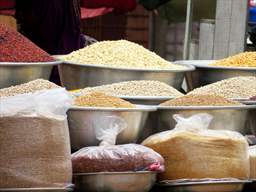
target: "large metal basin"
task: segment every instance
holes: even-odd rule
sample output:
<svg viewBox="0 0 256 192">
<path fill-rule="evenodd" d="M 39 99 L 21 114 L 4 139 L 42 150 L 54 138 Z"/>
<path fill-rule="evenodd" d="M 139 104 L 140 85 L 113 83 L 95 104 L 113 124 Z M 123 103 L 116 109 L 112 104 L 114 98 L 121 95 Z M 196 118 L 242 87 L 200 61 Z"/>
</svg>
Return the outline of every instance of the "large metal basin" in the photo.
<svg viewBox="0 0 256 192">
<path fill-rule="evenodd" d="M 58 187 L 54 188 L 0 188 L 0 192 L 72 192 L 73 190 L 73 186 L 69 186 L 71 187 L 61 188 L 56 188 Z"/>
<path fill-rule="evenodd" d="M 76 188 L 75 192 L 148 192 L 156 181 L 156 172 L 142 171 L 140 172 L 118 172 L 98 173 L 78 174 L 74 174 L 74 181 Z"/>
<path fill-rule="evenodd" d="M 75 107 L 71 108 L 68 112 L 68 120 L 70 133 L 71 143 L 71 147 L 73 151 L 75 151 L 88 146 L 95 146 L 99 145 L 99 140 L 97 140 L 95 132 L 97 124 L 101 123 L 100 121 L 105 117 L 118 118 L 123 119 L 127 126 L 118 136 L 117 139 L 117 144 L 124 144 L 136 142 L 144 128 L 147 129 L 144 126 L 148 116 L 148 113 L 156 110 L 156 107 L 148 106 L 137 106 L 137 108 L 131 109 L 113 108 L 109 108 Z"/>
<path fill-rule="evenodd" d="M 213 116 L 213 119 L 209 127 L 210 129 L 219 130 L 226 130 L 237 131 L 243 134 L 251 134 L 252 130 L 247 124 L 248 121 L 252 121 L 249 118 L 249 111 L 255 111 L 256 106 L 243 106 L 226 106 L 222 107 L 214 106 L 195 106 L 173 107 L 166 107 L 158 106 L 158 132 L 169 130 L 174 128 L 177 122 L 173 118 L 173 114 L 179 114 L 185 117 L 188 117 L 200 113 L 207 113 Z M 254 126 L 254 131 L 256 128 Z"/>
<path fill-rule="evenodd" d="M 208 181 L 192 181 L 188 181 L 179 183 L 179 182 L 176 183 L 174 182 L 162 184 L 157 184 L 155 192 L 240 192 L 242 191 L 245 184 L 250 183 L 250 181 L 246 180 L 228 179 L 212 181 L 209 178 Z"/>
<path fill-rule="evenodd" d="M 53 66 L 62 63 L 59 61 L 53 61 L 55 62 L 35 63 L 6 63 L 0 62 L 0 88 L 4 88 L 9 87 L 13 85 L 16 85 L 28 82 L 39 78 L 45 79 L 49 80 L 50 76 Z"/>
<path fill-rule="evenodd" d="M 192 88 L 195 88 L 210 84 L 221 80 L 233 77 L 242 76 L 256 76 L 256 68 L 250 67 L 252 68 L 244 67 L 225 67 L 213 66 L 209 66 L 209 64 L 214 62 L 216 60 L 186 60 L 182 61 L 176 61 L 173 63 L 180 64 L 187 64 L 192 65 L 196 67 L 196 70 L 191 73 L 191 77 L 189 80 L 189 84 L 192 85 Z"/>
<path fill-rule="evenodd" d="M 62 63 L 59 67 L 59 71 L 62 84 L 64 86 L 69 90 L 72 90 L 84 88 L 90 86 L 92 87 L 107 84 L 117 83 L 122 81 L 139 80 L 155 80 L 159 81 L 164 82 L 176 88 L 176 89 L 180 89 L 186 73 L 194 70 L 195 68 L 190 65 L 186 65 L 188 69 L 180 70 L 155 70 L 135 69 L 117 68 L 95 65 L 67 63 Z"/>
</svg>

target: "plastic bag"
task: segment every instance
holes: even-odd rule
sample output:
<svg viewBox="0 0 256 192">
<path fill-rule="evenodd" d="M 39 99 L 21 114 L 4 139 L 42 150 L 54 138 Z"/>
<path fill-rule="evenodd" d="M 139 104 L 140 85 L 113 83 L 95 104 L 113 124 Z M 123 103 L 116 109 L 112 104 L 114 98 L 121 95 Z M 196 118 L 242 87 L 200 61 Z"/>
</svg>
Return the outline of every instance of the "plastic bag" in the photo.
<svg viewBox="0 0 256 192">
<path fill-rule="evenodd" d="M 92 147 L 86 147 L 81 149 L 72 155 L 73 172 L 76 173 L 106 172 L 112 172 L 135 171 L 164 171 L 164 161 L 162 157 L 157 153 L 151 149 L 140 145 L 135 144 L 119 145 L 115 145 L 116 137 L 121 131 L 127 127 L 126 122 L 122 119 L 118 117 L 114 116 L 106 116 L 99 119 L 95 123 L 94 127 L 95 127 L 96 138 L 101 141 L 100 146 Z"/>
<path fill-rule="evenodd" d="M 124 145 L 103 146 L 91 147 L 87 147 L 83 148 L 72 155 L 73 173 L 81 173 L 104 172 L 113 172 L 134 171 L 163 171 L 164 167 L 164 161 L 162 157 L 157 153 L 151 149 L 148 148 L 141 145 L 133 144 L 128 144 Z"/>
<path fill-rule="evenodd" d="M 66 118 L 66 112 L 70 107 L 72 103 L 72 98 L 64 88 L 57 88 L 59 89 L 54 89 L 38 91 L 34 93 L 22 94 L 14 96 L 3 98 L 0 99 L 0 117 L 9 116 L 15 116 L 19 115 L 24 116 L 53 116 L 57 118 Z"/>
<path fill-rule="evenodd" d="M 182 116 L 177 114 L 173 115 L 173 117 L 176 121 L 177 123 L 174 129 L 172 130 L 179 133 L 183 131 L 188 132 L 200 134 L 200 135 L 208 137 L 224 138 L 228 139 L 229 138 L 241 140 L 245 141 L 245 140 L 244 136 L 237 132 L 226 130 L 212 130 L 208 129 L 213 117 L 212 115 L 205 113 L 200 113 L 198 114 L 190 116 L 192 117 L 185 118 Z"/>
<path fill-rule="evenodd" d="M 230 178 L 249 179 L 249 165 L 248 144 L 245 138 L 240 133 L 224 130 L 209 130 L 208 127 L 212 118 L 211 115 L 203 113 L 194 115 L 188 118 L 184 118 L 179 115 L 173 115 L 177 122 L 177 124 L 173 130 L 162 132 L 151 136 L 145 140 L 144 140 L 142 144 L 151 148 L 166 158 L 165 163 L 166 171 L 160 175 L 159 180 L 166 180 L 189 179 L 215 178 L 213 179 Z"/>
<path fill-rule="evenodd" d="M 0 184 L 0 188 L 19 188 L 42 187 L 63 187 L 72 182 L 72 170 L 70 149 L 69 132 L 67 124 L 66 113 L 71 104 L 72 100 L 65 89 L 54 89 L 35 92 L 35 93 L 19 95 L 0 99 Z"/>
<path fill-rule="evenodd" d="M 116 139 L 119 133 L 123 131 L 126 127 L 127 129 L 127 124 L 124 119 L 121 118 L 116 116 L 101 116 L 103 117 L 99 117 L 95 123 L 94 121 L 94 125 L 96 137 L 101 143 L 98 145 L 102 146 L 115 145 L 116 143 Z"/>
</svg>

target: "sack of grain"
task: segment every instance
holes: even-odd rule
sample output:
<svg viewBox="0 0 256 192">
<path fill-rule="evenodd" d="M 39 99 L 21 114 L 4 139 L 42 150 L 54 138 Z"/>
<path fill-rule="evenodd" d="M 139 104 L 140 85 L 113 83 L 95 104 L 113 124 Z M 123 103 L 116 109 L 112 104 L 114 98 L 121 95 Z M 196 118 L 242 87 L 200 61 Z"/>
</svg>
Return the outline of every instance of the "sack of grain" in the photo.
<svg viewBox="0 0 256 192">
<path fill-rule="evenodd" d="M 71 182 L 72 176 L 72 172 L 70 148 L 69 134 L 66 117 L 66 110 L 70 107 L 72 100 L 67 93 L 65 89 L 53 89 L 2 98 L 0 100 L 0 184 L 0 188 L 19 188 L 42 187 L 55 187 L 64 186 Z"/>
<path fill-rule="evenodd" d="M 255 146 L 251 146 L 249 149 L 250 161 L 250 179 L 255 180 L 256 180 L 256 144 Z"/>
<path fill-rule="evenodd" d="M 165 158 L 166 171 L 160 175 L 159 180 L 191 179 L 212 178 L 237 178 L 242 179 L 249 178 L 249 162 L 248 145 L 246 140 L 243 136 L 236 132 L 221 130 L 209 130 L 207 129 L 213 116 L 206 114 L 198 114 L 186 119 L 178 115 L 174 115 L 174 117 L 177 122 L 175 129 L 150 136 L 142 144 L 153 149 Z"/>
</svg>

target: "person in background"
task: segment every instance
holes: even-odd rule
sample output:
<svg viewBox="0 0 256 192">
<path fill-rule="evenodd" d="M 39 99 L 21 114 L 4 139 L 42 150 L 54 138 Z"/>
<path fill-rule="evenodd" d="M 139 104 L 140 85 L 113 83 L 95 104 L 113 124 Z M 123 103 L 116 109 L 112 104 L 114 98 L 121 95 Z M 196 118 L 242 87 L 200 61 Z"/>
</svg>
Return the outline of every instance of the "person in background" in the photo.
<svg viewBox="0 0 256 192">
<path fill-rule="evenodd" d="M 8 7 L 15 6 L 16 11 L 15 13 L 15 17 L 17 21 L 18 31 L 28 38 L 45 51 L 52 55 L 59 55 L 66 54 L 79 49 L 87 45 L 86 38 L 81 32 L 80 28 L 81 12 L 81 7 L 90 8 L 88 9 L 106 8 L 101 10 L 103 14 L 111 11 L 124 12 L 132 11 L 136 8 L 137 2 L 136 0 L 15 0 L 4 0 L 0 2 L 0 7 Z M 168 1 L 169 0 L 138 0 L 142 5 L 149 10 L 155 9 L 160 5 Z M 51 80 L 58 84 L 60 83 L 58 76 L 57 68 L 55 68 L 53 72 L 53 77 Z"/>
<path fill-rule="evenodd" d="M 80 7 L 93 8 L 98 8 L 103 7 L 116 9 L 125 12 L 133 10 L 136 6 L 136 0 L 121 0 L 123 1 L 115 0 L 57 0 L 25 0 L 16 0 L 16 12 L 15 16 L 17 21 L 19 31 L 28 38 L 40 47 L 46 51 L 50 54 L 54 55 L 67 54 L 75 50 L 82 48 L 85 44 L 85 40 L 84 36 L 80 30 L 80 25 L 81 11 Z"/>
</svg>

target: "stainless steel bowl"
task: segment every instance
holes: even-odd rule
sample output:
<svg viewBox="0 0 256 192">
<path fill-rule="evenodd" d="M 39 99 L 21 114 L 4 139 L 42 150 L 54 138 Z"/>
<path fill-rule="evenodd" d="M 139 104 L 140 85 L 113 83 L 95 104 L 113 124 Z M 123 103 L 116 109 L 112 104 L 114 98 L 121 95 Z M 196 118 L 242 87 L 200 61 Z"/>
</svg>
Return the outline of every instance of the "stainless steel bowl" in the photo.
<svg viewBox="0 0 256 192">
<path fill-rule="evenodd" d="M 143 171 L 141 172 L 114 172 L 104 173 L 74 174 L 74 181 L 76 189 L 77 192 L 148 192 L 156 181 L 156 172 Z"/>
<path fill-rule="evenodd" d="M 191 73 L 191 77 L 189 84 L 191 84 L 193 89 L 194 88 L 195 88 L 210 84 L 221 80 L 233 77 L 242 76 L 256 76 L 256 68 L 254 67 L 227 67 L 213 66 L 209 66 L 209 64 L 214 62 L 216 60 L 184 60 L 182 61 L 176 61 L 173 63 L 180 64 L 187 64 L 192 65 L 196 67 L 195 71 Z"/>
<path fill-rule="evenodd" d="M 246 180 L 220 180 L 212 181 L 208 180 L 210 181 L 190 181 L 179 183 L 170 183 L 158 184 L 155 191 L 168 192 L 240 192 L 244 189 L 243 188 L 246 183 L 250 183 L 250 181 Z"/>
<path fill-rule="evenodd" d="M 136 96 L 138 97 L 132 96 L 121 96 L 120 98 L 124 99 L 130 102 L 135 104 L 148 105 L 155 105 L 156 107 L 160 104 L 164 102 L 170 100 L 175 98 L 173 97 L 157 97 L 151 96 L 153 97 L 145 96 Z M 138 140 L 138 143 L 140 143 L 148 137 L 153 134 L 157 133 L 157 126 L 158 120 L 157 122 L 158 116 L 158 112 L 156 111 L 152 111 L 154 112 L 150 112 L 146 121 L 144 130 L 143 131 Z"/>
<path fill-rule="evenodd" d="M 158 132 L 169 130 L 174 128 L 176 124 L 175 120 L 172 118 L 174 114 L 179 114 L 185 117 L 188 117 L 200 113 L 207 113 L 213 116 L 213 119 L 209 127 L 210 129 L 219 130 L 228 130 L 237 131 L 243 134 L 251 134 L 251 129 L 247 125 L 247 121 L 253 119 L 249 119 L 248 111 L 255 111 L 256 107 L 255 105 L 246 105 L 242 106 L 194 106 L 168 107 L 158 106 Z"/>
<path fill-rule="evenodd" d="M 50 76 L 53 66 L 62 63 L 59 61 L 53 61 L 55 62 L 27 63 L 7 63 L 0 62 L 0 88 L 10 87 L 10 86 L 24 83 L 40 78 L 49 80 Z"/>
<path fill-rule="evenodd" d="M 144 126 L 148 116 L 148 113 L 156 110 L 156 107 L 150 106 L 137 106 L 137 108 L 131 108 L 127 109 L 123 108 L 108 108 L 76 107 L 72 107 L 68 112 L 68 120 L 70 133 L 71 143 L 71 147 L 73 151 L 77 150 L 83 147 L 90 146 L 97 146 L 100 142 L 96 139 L 95 130 L 95 124 L 98 124 L 102 117 L 111 117 L 120 118 L 126 122 L 127 126 L 117 137 L 117 144 L 124 144 L 134 142 L 136 142 L 141 133 L 145 127 Z"/>
<path fill-rule="evenodd" d="M 69 90 L 73 90 L 88 87 L 88 86 L 92 87 L 107 84 L 117 83 L 122 81 L 141 80 L 157 80 L 168 84 L 176 88 L 176 89 L 180 89 L 185 76 L 186 72 L 192 72 L 195 68 L 190 65 L 186 65 L 188 69 L 176 70 L 151 70 L 139 69 L 117 68 L 96 65 L 82 64 L 67 63 L 63 62 L 59 67 L 59 71 L 62 84 Z"/>
<path fill-rule="evenodd" d="M 73 187 L 69 187 L 71 188 L 0 188 L 0 192 L 71 192 L 73 191 Z"/>
</svg>

